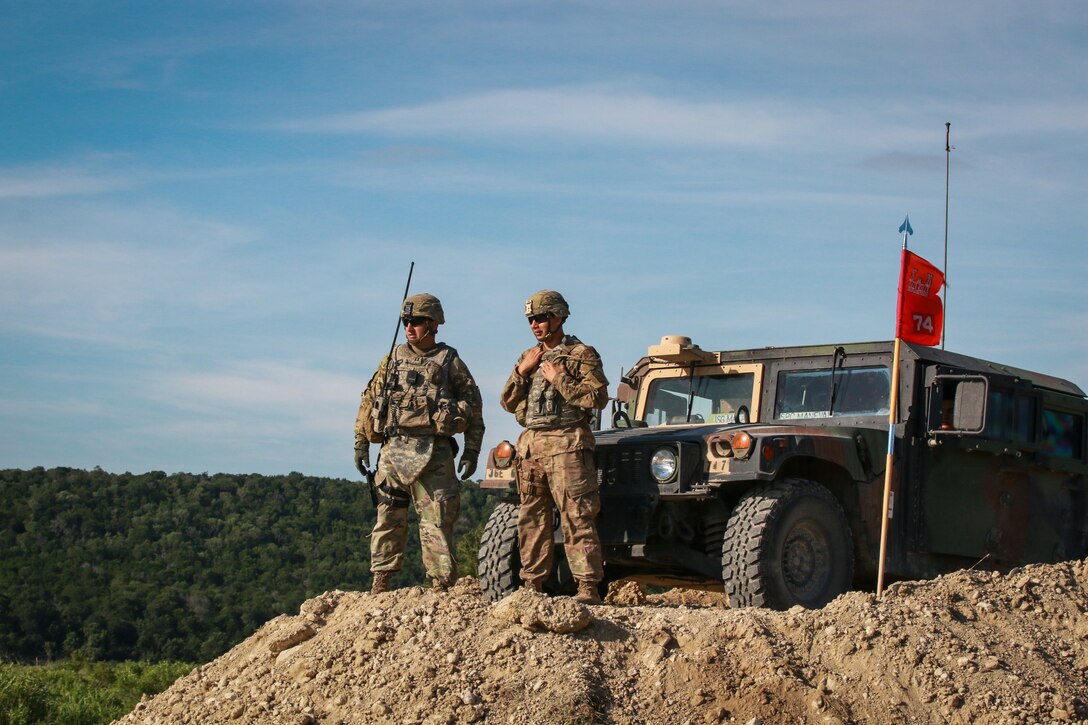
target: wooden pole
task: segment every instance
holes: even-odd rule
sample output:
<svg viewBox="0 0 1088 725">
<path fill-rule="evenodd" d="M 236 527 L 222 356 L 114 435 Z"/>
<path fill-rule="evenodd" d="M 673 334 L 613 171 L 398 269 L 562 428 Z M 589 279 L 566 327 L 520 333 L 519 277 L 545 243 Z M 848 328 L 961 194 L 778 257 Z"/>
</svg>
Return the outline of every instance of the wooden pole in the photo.
<svg viewBox="0 0 1088 725">
<path fill-rule="evenodd" d="M 910 233 L 908 221 L 904 220 L 904 231 L 899 284 L 897 291 L 897 302 L 896 321 L 889 406 L 889 425 L 881 520 L 881 530 L 879 552 L 877 588 L 876 593 L 878 598 L 882 596 L 883 590 L 889 521 L 893 513 L 891 502 L 894 474 L 895 428 L 897 412 L 901 343 L 900 330 L 905 284 L 908 238 Z"/>
<path fill-rule="evenodd" d="M 889 523 L 892 513 L 890 504 L 893 484 L 895 437 L 895 425 L 897 410 L 901 341 L 897 334 L 894 345 L 889 420 L 889 429 L 883 495 L 877 588 L 876 594 L 878 598 L 882 596 L 883 591 L 887 542 Z"/>
</svg>

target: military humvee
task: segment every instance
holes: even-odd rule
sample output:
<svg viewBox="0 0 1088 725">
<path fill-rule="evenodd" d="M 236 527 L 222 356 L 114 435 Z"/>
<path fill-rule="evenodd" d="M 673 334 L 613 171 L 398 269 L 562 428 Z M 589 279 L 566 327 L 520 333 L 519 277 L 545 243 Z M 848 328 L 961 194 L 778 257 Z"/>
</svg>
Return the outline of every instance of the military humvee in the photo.
<svg viewBox="0 0 1088 725">
<path fill-rule="evenodd" d="M 873 588 L 877 579 L 894 342 L 880 342 L 708 352 L 683 337 L 666 337 L 622 377 L 609 430 L 598 431 L 595 456 L 602 504 L 598 525 L 604 551 L 607 582 L 627 578 L 654 584 L 725 590 L 732 606 L 819 607 L 850 588 Z M 1088 403 L 1082 390 L 1069 381 L 941 350 L 902 342 L 885 581 L 933 577 L 965 566 L 1001 570 L 1026 563 L 1057 561 L 1088 556 Z M 517 498 L 507 446 L 490 454 L 483 486 L 505 493 L 485 527 L 479 554 L 479 574 L 486 597 L 494 601 L 520 586 L 516 528 Z M 567 594 L 575 589 L 560 546 L 546 591 Z"/>
</svg>

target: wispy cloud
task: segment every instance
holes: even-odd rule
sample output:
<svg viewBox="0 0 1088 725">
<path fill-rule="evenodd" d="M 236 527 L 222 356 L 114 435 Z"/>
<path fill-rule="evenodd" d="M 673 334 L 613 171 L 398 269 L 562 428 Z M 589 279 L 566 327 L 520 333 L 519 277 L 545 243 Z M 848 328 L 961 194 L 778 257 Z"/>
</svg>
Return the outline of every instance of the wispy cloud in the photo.
<svg viewBox="0 0 1088 725">
<path fill-rule="evenodd" d="M 188 215 L 158 206 L 79 203 L 58 207 L 46 202 L 25 205 L 19 213 L 0 218 L 0 329 L 47 337 L 118 344 L 138 344 L 148 328 L 178 315 L 180 310 L 222 309 L 252 294 L 253 282 L 233 277 L 232 267 L 219 260 L 253 238 L 244 227 Z"/>
<path fill-rule="evenodd" d="M 0 168 L 0 199 L 37 198 L 101 194 L 134 187 L 143 182 L 141 176 L 112 171 L 88 169 L 84 164 L 68 165 L 30 166 Z"/>
<path fill-rule="evenodd" d="M 285 164 L 263 164 L 258 167 L 203 167 L 172 169 L 162 167 L 150 170 L 127 165 L 128 157 L 122 154 L 97 153 L 69 161 L 47 161 L 40 163 L 0 167 L 0 201 L 9 200 L 92 196 L 132 190 L 150 185 L 167 182 L 183 182 L 290 171 L 298 167 Z"/>
<path fill-rule="evenodd" d="M 188 412 L 199 412 L 213 421 L 217 419 L 250 421 L 254 424 L 271 419 L 279 421 L 290 420 L 291 425 L 309 430 L 342 431 L 350 429 L 350 421 L 345 422 L 342 411 L 357 401 L 363 382 L 356 377 L 288 362 L 260 360 L 243 360 L 216 368 L 158 375 L 147 380 L 148 396 Z"/>
<path fill-rule="evenodd" d="M 281 129 L 300 132 L 375 133 L 402 136 L 454 135 L 475 137 L 520 136 L 545 134 L 633 142 L 745 147 L 769 145 L 795 133 L 798 124 L 779 112 L 769 103 L 714 103 L 685 101 L 608 88 L 562 88 L 532 90 L 502 90 L 403 107 L 311 118 L 281 124 Z"/>
<path fill-rule="evenodd" d="M 1078 99 L 1042 107 L 1027 100 L 1022 103 L 986 104 L 904 108 L 898 100 L 871 102 L 861 111 L 847 100 L 824 101 L 800 98 L 753 98 L 724 101 L 695 101 L 663 96 L 613 85 L 499 90 L 406 106 L 316 117 L 279 123 L 280 130 L 309 133 L 349 133 L 412 137 L 452 136 L 458 138 L 500 140 L 542 136 L 601 141 L 607 144 L 662 144 L 674 147 L 705 147 L 756 149 L 779 146 L 821 148 L 881 148 L 912 147 L 929 142 L 933 130 L 907 120 L 941 115 L 985 119 L 984 125 L 974 125 L 966 131 L 971 136 L 1088 130 L 1088 103 Z"/>
</svg>

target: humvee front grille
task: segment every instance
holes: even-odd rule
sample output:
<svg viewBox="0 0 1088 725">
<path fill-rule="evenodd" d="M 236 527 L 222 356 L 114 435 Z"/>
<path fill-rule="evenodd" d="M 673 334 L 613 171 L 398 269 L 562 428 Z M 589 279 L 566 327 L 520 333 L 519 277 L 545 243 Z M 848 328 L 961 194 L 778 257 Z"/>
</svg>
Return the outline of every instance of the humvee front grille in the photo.
<svg viewBox="0 0 1088 725">
<path fill-rule="evenodd" d="M 621 483 L 646 483 L 649 479 L 649 470 L 647 462 L 647 452 L 640 449 L 598 449 L 597 456 L 598 480 L 602 487 L 612 486 Z"/>
</svg>

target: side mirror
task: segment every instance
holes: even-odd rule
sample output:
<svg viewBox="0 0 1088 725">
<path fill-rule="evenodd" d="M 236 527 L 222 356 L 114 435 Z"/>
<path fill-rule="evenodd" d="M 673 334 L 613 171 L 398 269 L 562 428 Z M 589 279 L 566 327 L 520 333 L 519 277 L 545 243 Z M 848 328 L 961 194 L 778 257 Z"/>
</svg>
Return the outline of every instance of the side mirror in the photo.
<svg viewBox="0 0 1088 725">
<path fill-rule="evenodd" d="M 928 432 L 933 435 L 950 434 L 958 435 L 982 433 L 985 428 L 989 379 L 980 375 L 937 375 L 934 379 L 932 400 L 939 404 L 939 414 L 932 416 Z"/>
<path fill-rule="evenodd" d="M 985 426 L 987 394 L 987 385 L 985 379 L 968 379 L 960 382 L 956 387 L 952 423 L 954 429 L 968 433 L 981 433 Z"/>
</svg>

